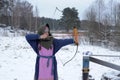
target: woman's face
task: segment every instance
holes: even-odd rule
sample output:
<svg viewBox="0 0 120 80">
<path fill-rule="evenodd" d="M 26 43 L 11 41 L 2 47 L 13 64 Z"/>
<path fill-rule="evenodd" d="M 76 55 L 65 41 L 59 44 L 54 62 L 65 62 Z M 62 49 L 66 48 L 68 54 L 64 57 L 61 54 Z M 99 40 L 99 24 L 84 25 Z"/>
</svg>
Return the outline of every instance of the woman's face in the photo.
<svg viewBox="0 0 120 80">
<path fill-rule="evenodd" d="M 45 27 L 44 36 L 45 34 L 48 38 L 49 34 L 49 30 L 48 27 Z"/>
</svg>

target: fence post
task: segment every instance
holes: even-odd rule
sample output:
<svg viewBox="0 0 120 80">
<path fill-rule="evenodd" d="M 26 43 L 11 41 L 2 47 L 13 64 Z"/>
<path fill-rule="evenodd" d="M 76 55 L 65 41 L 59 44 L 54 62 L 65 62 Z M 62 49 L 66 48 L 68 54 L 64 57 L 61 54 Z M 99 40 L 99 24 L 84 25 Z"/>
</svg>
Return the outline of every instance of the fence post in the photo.
<svg viewBox="0 0 120 80">
<path fill-rule="evenodd" d="M 85 55 L 83 57 L 83 67 L 82 72 L 83 78 L 82 76 L 83 79 L 81 80 L 89 80 L 89 56 Z"/>
</svg>

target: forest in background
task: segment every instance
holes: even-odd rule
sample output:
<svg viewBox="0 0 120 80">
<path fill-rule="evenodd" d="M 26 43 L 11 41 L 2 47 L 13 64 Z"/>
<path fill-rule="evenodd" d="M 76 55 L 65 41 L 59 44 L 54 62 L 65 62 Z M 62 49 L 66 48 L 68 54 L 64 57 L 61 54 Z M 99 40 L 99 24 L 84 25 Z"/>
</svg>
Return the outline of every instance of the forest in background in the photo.
<svg viewBox="0 0 120 80">
<path fill-rule="evenodd" d="M 107 2 L 106 4 L 104 0 L 97 0 L 85 10 L 84 19 L 82 20 L 81 21 L 78 15 L 79 14 L 76 8 L 70 8 L 68 7 L 63 10 L 62 11 L 62 15 L 60 19 L 54 19 L 50 18 L 42 17 L 39 16 L 39 12 L 40 12 L 37 7 L 35 7 L 27 1 L 22 0 L 0 0 L 0 23 L 1 27 L 11 26 L 11 29 L 20 29 L 27 30 L 31 31 L 36 32 L 39 27 L 47 23 L 50 25 L 51 29 L 52 30 L 56 31 L 57 30 L 63 30 L 67 31 L 71 30 L 75 25 L 80 31 L 85 31 L 86 35 L 89 39 L 90 43 L 93 45 L 99 45 L 101 46 L 102 44 L 106 45 L 106 47 L 110 46 L 114 46 L 115 49 L 119 50 L 120 46 L 120 3 L 115 1 L 116 0 L 109 0 L 108 4 Z M 59 10 L 57 7 L 56 10 Z"/>
</svg>

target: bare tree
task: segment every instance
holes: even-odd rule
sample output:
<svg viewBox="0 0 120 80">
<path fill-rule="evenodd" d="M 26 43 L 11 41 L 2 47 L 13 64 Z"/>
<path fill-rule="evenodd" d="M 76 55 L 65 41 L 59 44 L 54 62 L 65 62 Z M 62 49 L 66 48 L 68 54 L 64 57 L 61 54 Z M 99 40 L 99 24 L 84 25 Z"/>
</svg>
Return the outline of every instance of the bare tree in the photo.
<svg viewBox="0 0 120 80">
<path fill-rule="evenodd" d="M 113 7 L 113 19 L 115 27 L 117 26 L 117 3 L 115 3 Z"/>
<path fill-rule="evenodd" d="M 16 0 L 15 5 L 13 9 L 13 22 L 14 28 L 19 28 L 20 26 L 20 14 L 21 16 L 20 10 L 21 4 L 20 0 Z"/>
<path fill-rule="evenodd" d="M 111 14 L 110 18 L 110 22 L 112 23 L 109 24 L 113 25 L 113 4 L 114 4 L 113 0 L 110 0 L 109 2 L 110 12 L 110 16 Z"/>
<path fill-rule="evenodd" d="M 33 12 L 33 6 L 29 3 L 25 1 L 24 4 L 24 8 L 26 11 L 25 12 L 26 16 L 26 20 L 28 27 L 29 25 L 29 28 L 30 32 L 32 28 L 32 24 Z"/>
<path fill-rule="evenodd" d="M 0 22 L 4 24 L 9 25 L 9 18 L 8 20 L 9 12 L 9 1 L 5 0 L 0 0 Z"/>
<path fill-rule="evenodd" d="M 20 20 L 20 25 L 21 27 L 19 28 L 26 29 L 24 28 L 25 26 L 28 30 L 28 27 L 30 31 L 31 29 L 32 24 L 33 10 L 32 12 L 33 6 L 31 4 L 26 1 L 22 1 L 24 2 L 20 2 L 20 6 L 18 5 L 16 5 L 14 11 L 15 9 L 15 13 L 17 13 L 17 16 L 19 16 L 21 21 Z M 17 10 L 16 9 L 18 8 L 18 12 L 16 12 Z M 19 13 L 19 14 L 18 15 L 18 13 Z M 14 16 L 15 16 L 15 15 L 14 14 Z"/>
<path fill-rule="evenodd" d="M 101 30 L 102 40 L 104 40 L 105 43 L 109 42 L 107 41 L 110 40 L 110 35 L 111 29 L 110 22 L 111 18 L 109 14 L 108 13 L 104 13 L 103 17 L 102 22 L 103 25 Z"/>
<path fill-rule="evenodd" d="M 88 19 L 89 22 L 89 24 L 88 29 L 91 36 L 92 33 L 92 37 L 95 33 L 96 30 L 97 32 L 98 27 L 97 29 L 97 25 L 96 27 L 95 25 L 97 14 L 94 6 L 93 5 L 91 6 L 87 9 L 85 16 L 87 21 Z"/>
<path fill-rule="evenodd" d="M 105 7 L 104 0 L 96 0 L 96 10 L 99 10 L 97 12 L 99 13 L 97 13 L 99 25 L 99 33 L 100 31 L 101 25 L 100 24 L 102 19 L 102 15 L 104 11 Z"/>
<path fill-rule="evenodd" d="M 115 44 L 116 48 L 119 49 L 120 45 L 120 3 L 116 2 L 113 7 L 115 7 L 113 9 L 113 13 L 114 17 L 112 18 L 114 18 L 115 28 L 112 36 L 112 40 Z"/>
<path fill-rule="evenodd" d="M 120 30 L 120 3 L 118 3 L 117 6 L 117 29 Z"/>
<path fill-rule="evenodd" d="M 36 7 L 35 14 L 36 18 L 35 16 L 36 20 L 35 21 L 35 32 L 37 32 L 38 26 L 38 16 L 39 12 L 37 6 Z"/>
<path fill-rule="evenodd" d="M 86 19 L 90 21 L 94 21 L 95 23 L 96 19 L 96 14 L 97 14 L 95 10 L 94 6 L 90 6 L 87 10 L 85 15 Z"/>
<path fill-rule="evenodd" d="M 13 30 L 13 10 L 15 2 L 15 0 L 11 0 L 10 5 L 11 5 L 10 10 L 11 8 L 11 27 Z"/>
</svg>

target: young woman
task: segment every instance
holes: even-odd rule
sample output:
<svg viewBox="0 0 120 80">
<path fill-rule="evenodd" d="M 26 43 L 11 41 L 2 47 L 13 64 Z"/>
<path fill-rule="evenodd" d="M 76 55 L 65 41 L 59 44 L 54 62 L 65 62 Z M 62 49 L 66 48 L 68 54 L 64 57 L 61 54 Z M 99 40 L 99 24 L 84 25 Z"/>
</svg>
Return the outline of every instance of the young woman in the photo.
<svg viewBox="0 0 120 80">
<path fill-rule="evenodd" d="M 55 55 L 58 50 L 62 47 L 66 45 L 74 43 L 74 39 L 57 39 L 53 38 L 52 34 L 51 36 L 49 25 L 48 24 L 42 27 L 38 30 L 38 34 L 30 34 L 26 35 L 26 39 L 36 53 L 37 55 L 36 61 L 35 72 L 34 80 L 58 80 L 57 67 L 57 63 Z"/>
</svg>

